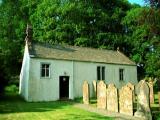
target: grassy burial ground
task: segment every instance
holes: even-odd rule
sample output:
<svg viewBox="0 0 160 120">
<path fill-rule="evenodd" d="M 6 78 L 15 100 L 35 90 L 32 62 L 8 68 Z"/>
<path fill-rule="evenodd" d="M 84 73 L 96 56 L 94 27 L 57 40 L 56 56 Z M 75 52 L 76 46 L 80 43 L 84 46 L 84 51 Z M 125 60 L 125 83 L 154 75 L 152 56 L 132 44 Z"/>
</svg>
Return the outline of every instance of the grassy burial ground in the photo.
<svg viewBox="0 0 160 120">
<path fill-rule="evenodd" d="M 74 102 L 57 101 L 53 102 L 30 102 L 32 103 L 26 102 L 17 95 L 15 95 L 11 94 L 13 95 L 9 95 L 0 98 L 0 120 L 77 120 L 83 119 L 94 120 L 100 119 L 103 120 L 112 120 L 113 118 L 102 116 L 98 114 L 90 112 L 74 107 Z"/>
</svg>

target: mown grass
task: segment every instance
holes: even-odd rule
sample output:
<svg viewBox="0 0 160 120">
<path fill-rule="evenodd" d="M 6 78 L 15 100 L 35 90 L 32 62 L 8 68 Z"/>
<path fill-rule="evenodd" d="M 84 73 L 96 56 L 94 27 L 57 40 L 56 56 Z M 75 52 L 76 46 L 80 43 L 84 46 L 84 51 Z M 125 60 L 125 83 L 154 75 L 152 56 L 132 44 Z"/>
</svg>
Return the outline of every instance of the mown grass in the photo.
<svg viewBox="0 0 160 120">
<path fill-rule="evenodd" d="M 100 114 L 93 113 L 76 108 L 73 106 L 74 102 L 63 101 L 47 102 L 40 102 L 30 103 L 26 102 L 22 99 L 16 94 L 9 95 L 0 98 L 0 120 L 77 120 L 83 119 L 94 120 L 102 119 L 100 120 L 111 120 L 114 118 L 111 118 L 99 115 Z"/>
<path fill-rule="evenodd" d="M 156 92 L 154 95 L 155 100 L 153 105 L 152 103 L 150 107 L 151 108 L 152 116 L 153 120 L 160 120 L 160 110 L 158 98 L 158 94 Z M 90 105 L 94 107 L 98 106 L 97 105 L 97 99 L 95 98 L 91 98 L 90 101 Z M 138 102 L 134 101 L 133 109 L 134 113 L 137 111 L 137 103 Z M 83 103 L 83 98 L 78 98 L 77 97 L 76 102 Z"/>
</svg>

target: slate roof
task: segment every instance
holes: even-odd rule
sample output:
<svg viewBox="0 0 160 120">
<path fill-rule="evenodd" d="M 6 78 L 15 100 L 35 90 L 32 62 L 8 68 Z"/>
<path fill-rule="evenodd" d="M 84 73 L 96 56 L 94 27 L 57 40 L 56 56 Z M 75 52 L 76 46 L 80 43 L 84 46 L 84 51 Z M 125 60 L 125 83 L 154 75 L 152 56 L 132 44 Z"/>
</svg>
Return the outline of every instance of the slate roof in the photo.
<svg viewBox="0 0 160 120">
<path fill-rule="evenodd" d="M 97 49 L 84 47 L 70 46 L 50 45 L 46 44 L 32 43 L 32 46 L 30 50 L 30 56 L 33 57 L 40 58 L 55 59 L 66 60 L 81 61 L 94 62 L 101 63 L 118 64 L 133 65 L 137 65 L 122 53 L 118 51 Z"/>
</svg>

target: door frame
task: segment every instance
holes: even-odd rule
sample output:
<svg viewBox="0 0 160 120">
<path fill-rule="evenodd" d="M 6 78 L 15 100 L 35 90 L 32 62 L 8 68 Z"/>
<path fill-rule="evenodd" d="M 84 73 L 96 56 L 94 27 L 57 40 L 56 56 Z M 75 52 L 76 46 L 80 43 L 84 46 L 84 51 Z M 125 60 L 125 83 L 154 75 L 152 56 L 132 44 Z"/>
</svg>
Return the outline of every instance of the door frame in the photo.
<svg viewBox="0 0 160 120">
<path fill-rule="evenodd" d="M 63 76 L 59 76 L 59 99 L 69 99 L 69 87 L 70 79 L 69 81 L 70 76 L 66 76 L 62 75 Z M 67 84 L 67 86 L 64 87 L 64 85 L 66 85 Z M 63 82 L 67 82 L 67 83 L 65 83 Z M 64 92 L 61 91 L 64 90 Z M 64 81 L 64 80 L 65 80 L 66 81 Z M 62 89 L 62 87 L 63 87 L 63 88 Z"/>
</svg>

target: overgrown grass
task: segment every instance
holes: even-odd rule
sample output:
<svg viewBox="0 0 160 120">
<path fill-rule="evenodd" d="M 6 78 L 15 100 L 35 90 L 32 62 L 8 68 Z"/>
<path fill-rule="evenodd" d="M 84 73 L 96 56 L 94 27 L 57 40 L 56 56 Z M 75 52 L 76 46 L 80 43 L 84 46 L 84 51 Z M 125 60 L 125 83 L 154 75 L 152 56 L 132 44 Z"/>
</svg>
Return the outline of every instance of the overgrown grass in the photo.
<svg viewBox="0 0 160 120">
<path fill-rule="evenodd" d="M 24 101 L 16 94 L 8 94 L 8 95 L 2 98 L 0 98 L 0 120 L 56 120 L 75 120 L 86 119 L 91 120 L 95 119 L 95 120 L 99 119 L 103 120 L 111 120 L 114 118 L 111 118 L 99 115 L 95 113 L 93 113 L 76 108 L 73 106 L 74 102 L 62 101 L 49 102 L 45 102 L 29 103 Z"/>
</svg>

